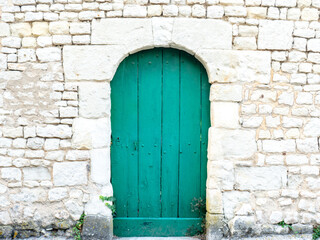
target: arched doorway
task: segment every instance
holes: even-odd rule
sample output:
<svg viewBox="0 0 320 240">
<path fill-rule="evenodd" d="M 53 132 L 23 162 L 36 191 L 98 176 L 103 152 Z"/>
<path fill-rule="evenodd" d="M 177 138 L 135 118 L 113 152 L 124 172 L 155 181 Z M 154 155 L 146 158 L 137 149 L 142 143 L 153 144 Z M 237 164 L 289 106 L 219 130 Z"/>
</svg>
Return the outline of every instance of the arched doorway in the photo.
<svg viewBox="0 0 320 240">
<path fill-rule="evenodd" d="M 111 122 L 112 128 L 111 163 L 111 179 L 116 200 L 117 216 L 114 220 L 114 236 L 174 236 L 193 235 L 201 228 L 202 216 L 198 207 L 205 203 L 206 185 L 208 128 L 210 124 L 209 85 L 206 72 L 202 65 L 192 56 L 180 50 L 157 48 L 150 50 L 146 50 L 129 56 L 120 65 L 111 83 Z"/>
</svg>

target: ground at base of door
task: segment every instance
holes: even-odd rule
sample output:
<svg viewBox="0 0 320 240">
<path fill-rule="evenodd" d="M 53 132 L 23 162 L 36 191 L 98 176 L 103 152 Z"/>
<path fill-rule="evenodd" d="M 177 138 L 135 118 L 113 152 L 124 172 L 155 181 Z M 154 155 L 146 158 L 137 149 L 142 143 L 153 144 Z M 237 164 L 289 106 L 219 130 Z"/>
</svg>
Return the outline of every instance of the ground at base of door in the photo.
<svg viewBox="0 0 320 240">
<path fill-rule="evenodd" d="M 312 235 L 310 234 L 303 234 L 299 235 L 274 235 L 258 237 L 240 238 L 224 238 L 221 240 L 273 240 L 312 240 Z M 165 238 L 153 237 L 131 237 L 129 238 L 115 238 L 115 240 L 198 240 L 198 238 L 190 237 L 169 237 Z M 67 240 L 71 240 L 74 238 L 56 237 L 41 237 L 37 238 L 19 239 L 14 239 L 17 240 Z"/>
</svg>

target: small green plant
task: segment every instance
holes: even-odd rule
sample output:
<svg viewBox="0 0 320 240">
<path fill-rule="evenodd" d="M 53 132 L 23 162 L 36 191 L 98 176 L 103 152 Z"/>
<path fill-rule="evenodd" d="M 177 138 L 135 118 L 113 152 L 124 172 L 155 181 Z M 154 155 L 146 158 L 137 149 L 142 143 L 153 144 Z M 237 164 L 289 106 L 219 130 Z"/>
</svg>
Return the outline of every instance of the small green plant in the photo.
<svg viewBox="0 0 320 240">
<path fill-rule="evenodd" d="M 205 227 L 206 223 L 205 219 L 206 211 L 206 200 L 201 198 L 194 198 L 191 203 L 191 211 L 199 213 L 199 216 L 202 220 L 200 227 L 200 230 L 198 226 L 191 226 L 187 231 L 186 235 L 189 236 L 195 235 L 202 239 L 205 239 Z"/>
<path fill-rule="evenodd" d="M 298 232 L 294 230 L 291 224 L 289 224 L 285 223 L 284 219 L 283 221 L 279 222 L 278 225 L 284 228 L 286 228 L 286 227 L 290 229 L 294 234 L 298 234 Z"/>
<path fill-rule="evenodd" d="M 315 226 L 313 230 L 312 240 L 318 240 L 316 239 L 320 238 L 320 226 Z"/>
<path fill-rule="evenodd" d="M 85 213 L 81 213 L 83 214 L 81 215 L 79 220 L 78 220 L 73 228 L 73 235 L 75 240 L 82 240 L 81 234 L 82 228 L 84 221 L 84 217 L 86 216 Z"/>
<path fill-rule="evenodd" d="M 111 210 L 113 217 L 116 217 L 116 207 L 115 203 L 116 199 L 112 196 L 102 196 L 100 195 L 99 197 L 102 202 L 105 202 L 105 205 Z M 111 201 L 111 205 L 110 203 Z"/>
</svg>

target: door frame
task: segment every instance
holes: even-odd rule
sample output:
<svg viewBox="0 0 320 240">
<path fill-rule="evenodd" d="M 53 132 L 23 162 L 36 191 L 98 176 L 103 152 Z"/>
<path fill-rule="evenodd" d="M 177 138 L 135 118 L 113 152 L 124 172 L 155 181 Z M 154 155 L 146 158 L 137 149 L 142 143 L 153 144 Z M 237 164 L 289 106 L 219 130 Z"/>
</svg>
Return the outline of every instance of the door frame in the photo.
<svg viewBox="0 0 320 240">
<path fill-rule="evenodd" d="M 225 223 L 222 196 L 224 190 L 234 190 L 224 186 L 221 176 L 227 172 L 222 161 L 224 154 L 224 148 L 221 144 L 221 140 L 225 135 L 232 136 L 232 134 L 242 135 L 238 127 L 231 127 L 222 121 L 219 126 L 213 126 L 213 118 L 214 112 L 212 106 L 215 102 L 222 102 L 212 95 L 228 87 L 233 93 L 232 97 L 227 97 L 222 101 L 232 103 L 239 108 L 244 94 L 244 88 L 240 78 L 245 76 L 247 81 L 255 81 L 261 83 L 269 83 L 271 74 L 271 53 L 267 51 L 246 51 L 232 50 L 232 25 L 224 20 L 180 18 L 154 18 L 142 19 L 120 18 L 93 20 L 92 27 L 92 45 L 63 46 L 63 64 L 66 82 L 78 83 L 79 89 L 79 117 L 74 120 L 73 126 L 72 147 L 76 149 L 87 149 L 91 151 L 91 165 L 89 173 L 89 199 L 85 206 L 87 220 L 97 225 L 97 217 L 101 217 L 101 223 L 108 219 L 108 236 L 112 236 L 112 214 L 99 199 L 99 195 L 112 195 L 112 187 L 110 181 L 110 141 L 111 135 L 110 112 L 110 82 L 120 62 L 130 54 L 155 47 L 168 47 L 186 51 L 200 61 L 206 70 L 210 84 L 211 118 L 211 125 L 209 132 L 206 199 L 207 203 L 206 226 L 208 239 L 220 239 Z M 88 114 L 88 105 L 93 106 L 98 103 L 108 107 L 94 109 L 94 114 Z M 250 64 L 250 69 L 246 73 L 247 68 L 243 66 L 243 60 Z M 109 30 L 103 32 L 101 26 Z M 104 239 L 109 239 L 104 234 Z M 232 166 L 229 170 L 234 171 Z M 251 62 L 250 58 L 256 60 Z"/>
</svg>

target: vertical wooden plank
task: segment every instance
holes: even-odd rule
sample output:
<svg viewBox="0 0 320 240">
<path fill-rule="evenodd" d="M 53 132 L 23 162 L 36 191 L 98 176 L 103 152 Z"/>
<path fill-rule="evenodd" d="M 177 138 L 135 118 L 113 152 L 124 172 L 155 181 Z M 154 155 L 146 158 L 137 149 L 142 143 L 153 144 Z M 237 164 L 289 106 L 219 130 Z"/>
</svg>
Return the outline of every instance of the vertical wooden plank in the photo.
<svg viewBox="0 0 320 240">
<path fill-rule="evenodd" d="M 193 58 L 195 57 L 183 52 L 181 54 L 181 86 L 180 93 L 181 97 L 180 102 L 180 155 L 179 182 L 179 217 L 197 217 L 200 215 L 196 212 L 192 212 L 191 205 L 194 198 L 200 198 L 200 121 L 201 117 L 200 110 L 200 95 L 201 91 L 200 70 L 200 64 Z"/>
<path fill-rule="evenodd" d="M 138 98 L 139 104 L 139 182 L 139 217 L 160 217 L 160 174 L 161 152 L 161 93 L 162 71 L 162 53 L 161 49 L 156 49 L 152 51 L 144 51 L 139 54 L 139 94 Z"/>
<path fill-rule="evenodd" d="M 208 81 L 208 77 L 205 69 L 202 65 L 201 68 L 201 164 L 201 184 L 200 182 L 201 188 L 201 198 L 204 199 L 206 198 L 206 190 L 207 168 L 207 157 L 208 137 L 208 132 L 210 125 L 210 108 L 209 93 L 210 85 Z"/>
<path fill-rule="evenodd" d="M 177 217 L 178 197 L 178 170 L 179 148 L 179 51 L 172 49 L 164 49 L 163 52 L 163 114 L 162 152 L 162 164 L 161 191 L 162 217 Z"/>
<path fill-rule="evenodd" d="M 112 181 L 117 207 L 117 213 L 118 217 L 138 217 L 138 174 L 138 156 L 135 144 L 137 143 L 138 130 L 137 127 L 137 56 L 133 55 L 124 60 L 120 65 L 111 84 L 111 119 L 112 134 L 111 157 L 111 165 Z"/>
</svg>

